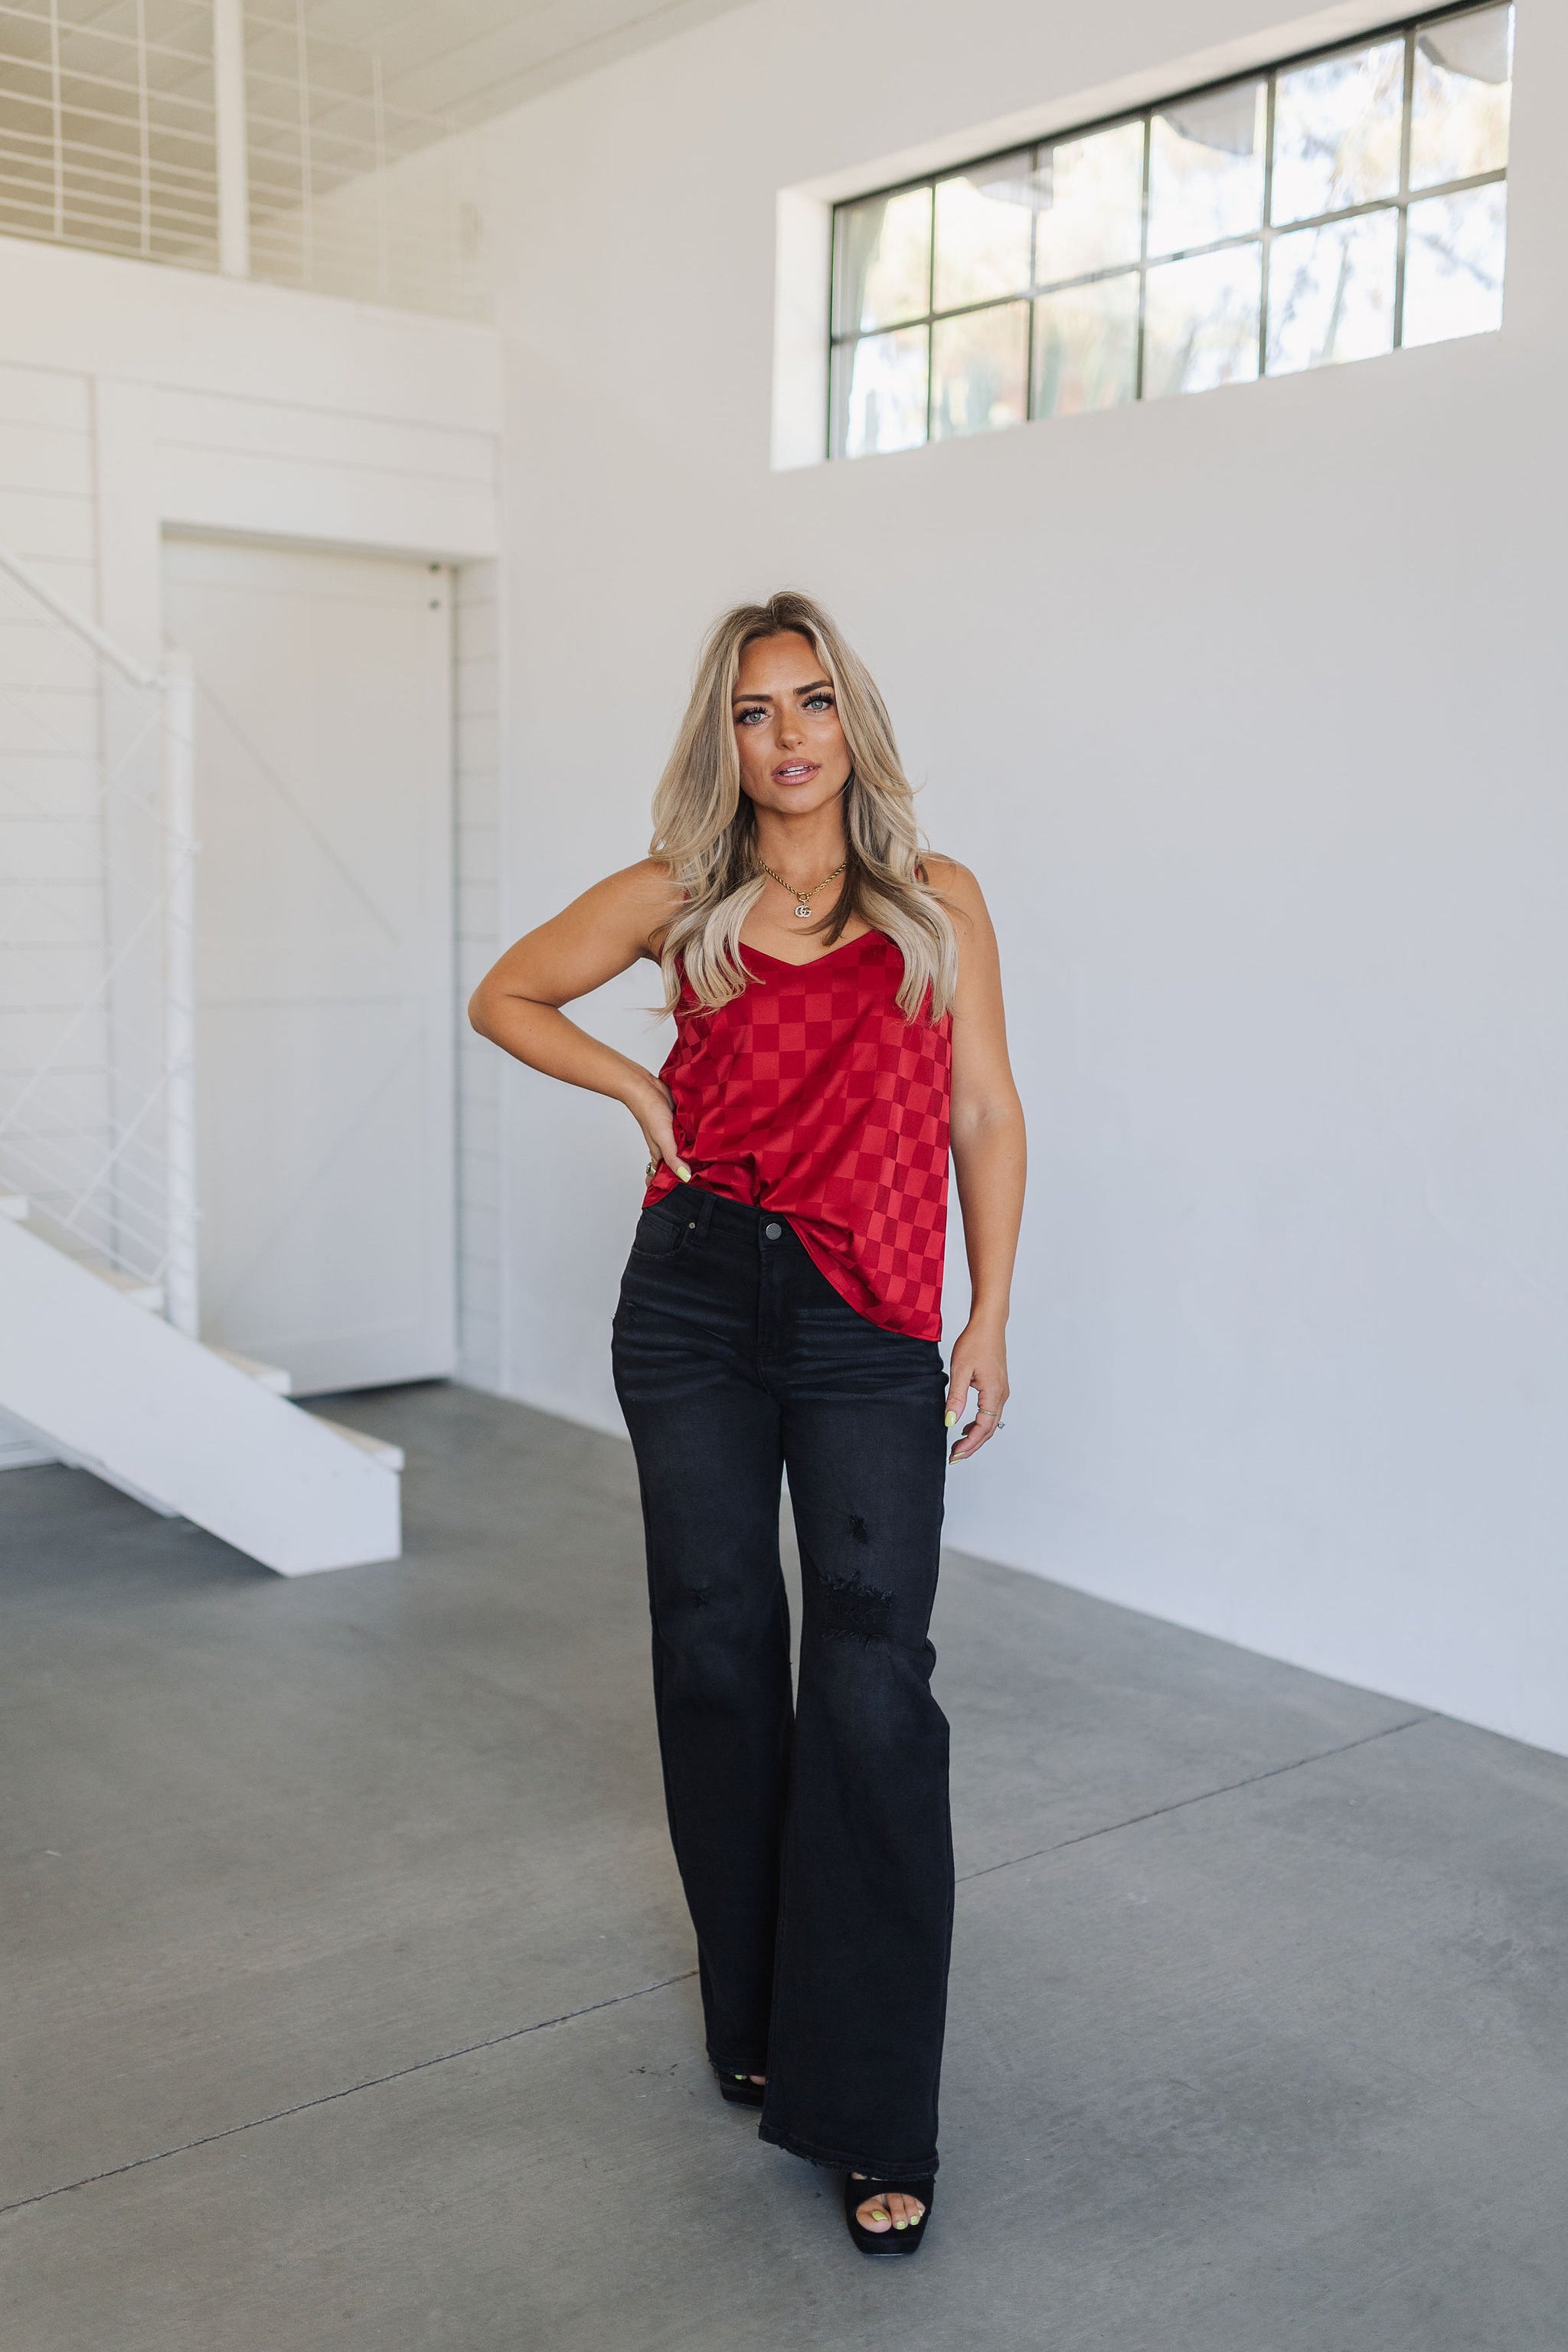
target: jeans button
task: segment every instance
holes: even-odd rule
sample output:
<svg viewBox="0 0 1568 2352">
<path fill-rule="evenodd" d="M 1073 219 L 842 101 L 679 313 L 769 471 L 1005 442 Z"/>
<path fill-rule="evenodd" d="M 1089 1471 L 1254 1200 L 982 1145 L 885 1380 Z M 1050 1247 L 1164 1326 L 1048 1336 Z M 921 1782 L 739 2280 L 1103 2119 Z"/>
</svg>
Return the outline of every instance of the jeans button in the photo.
<svg viewBox="0 0 1568 2352">
<path fill-rule="evenodd" d="M 783 1236 L 783 1228 L 781 1224 L 775 1222 L 770 1222 L 763 1228 L 765 1237 L 771 1241 L 776 1241 Z"/>
</svg>

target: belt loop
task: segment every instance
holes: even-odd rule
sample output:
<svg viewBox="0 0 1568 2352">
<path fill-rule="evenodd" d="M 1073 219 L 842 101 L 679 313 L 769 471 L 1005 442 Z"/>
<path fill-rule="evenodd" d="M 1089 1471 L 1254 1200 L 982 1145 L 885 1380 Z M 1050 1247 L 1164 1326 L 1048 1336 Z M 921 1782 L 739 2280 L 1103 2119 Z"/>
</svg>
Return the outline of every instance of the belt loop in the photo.
<svg viewBox="0 0 1568 2352">
<path fill-rule="evenodd" d="M 710 1226 L 714 1211 L 715 1195 L 691 1188 L 687 1192 L 689 1220 L 695 1223 L 699 1240 L 705 1240 Z"/>
</svg>

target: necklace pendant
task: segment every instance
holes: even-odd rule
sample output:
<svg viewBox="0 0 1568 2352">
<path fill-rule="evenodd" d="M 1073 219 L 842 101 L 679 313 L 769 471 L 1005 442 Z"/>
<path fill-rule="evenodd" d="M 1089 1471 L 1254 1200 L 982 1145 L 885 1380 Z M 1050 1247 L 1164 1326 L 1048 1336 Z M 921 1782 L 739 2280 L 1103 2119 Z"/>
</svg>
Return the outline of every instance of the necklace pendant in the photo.
<svg viewBox="0 0 1568 2352">
<path fill-rule="evenodd" d="M 805 919 L 809 918 L 811 911 L 809 904 L 804 902 L 796 904 L 794 909 L 794 913 L 797 918 Z"/>
</svg>

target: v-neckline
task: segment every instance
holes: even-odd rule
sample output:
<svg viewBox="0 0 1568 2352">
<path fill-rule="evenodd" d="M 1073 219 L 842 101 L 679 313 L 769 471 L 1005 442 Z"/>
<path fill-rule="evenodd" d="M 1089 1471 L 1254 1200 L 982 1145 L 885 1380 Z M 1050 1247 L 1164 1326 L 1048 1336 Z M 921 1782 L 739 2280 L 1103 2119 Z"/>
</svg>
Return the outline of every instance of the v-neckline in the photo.
<svg viewBox="0 0 1568 2352">
<path fill-rule="evenodd" d="M 801 961 L 775 956 L 769 951 L 739 942 L 739 952 L 742 957 L 753 955 L 789 970 L 805 971 L 811 970 L 852 947 L 860 946 L 866 940 L 887 937 L 886 933 L 874 927 L 850 940 L 842 940 L 818 956 Z"/>
</svg>

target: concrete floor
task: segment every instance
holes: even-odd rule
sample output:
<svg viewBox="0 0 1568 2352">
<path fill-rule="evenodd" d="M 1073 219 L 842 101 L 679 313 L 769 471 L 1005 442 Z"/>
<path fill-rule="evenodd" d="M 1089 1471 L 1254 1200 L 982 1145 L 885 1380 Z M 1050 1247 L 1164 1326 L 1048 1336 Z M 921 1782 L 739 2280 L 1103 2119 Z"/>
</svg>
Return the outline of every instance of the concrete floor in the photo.
<svg viewBox="0 0 1568 2352">
<path fill-rule="evenodd" d="M 408 1447 L 404 1562 L 284 1583 L 184 1524 L 161 1522 L 81 1475 L 43 1468 L 0 1477 L 5 1938 L 0 2332 L 6 2352 L 1562 2352 L 1568 2336 L 1568 1763 L 959 1555 L 949 1559 L 937 1626 L 939 1694 L 953 1723 L 959 1885 L 939 2198 L 925 2252 L 910 2265 L 867 2264 L 843 2236 L 833 2179 L 760 2144 L 702 2064 L 689 1935 L 665 1838 L 651 1721 L 637 1504 L 629 1452 L 617 1442 L 452 1387 L 352 1399 L 332 1410 Z"/>
</svg>

